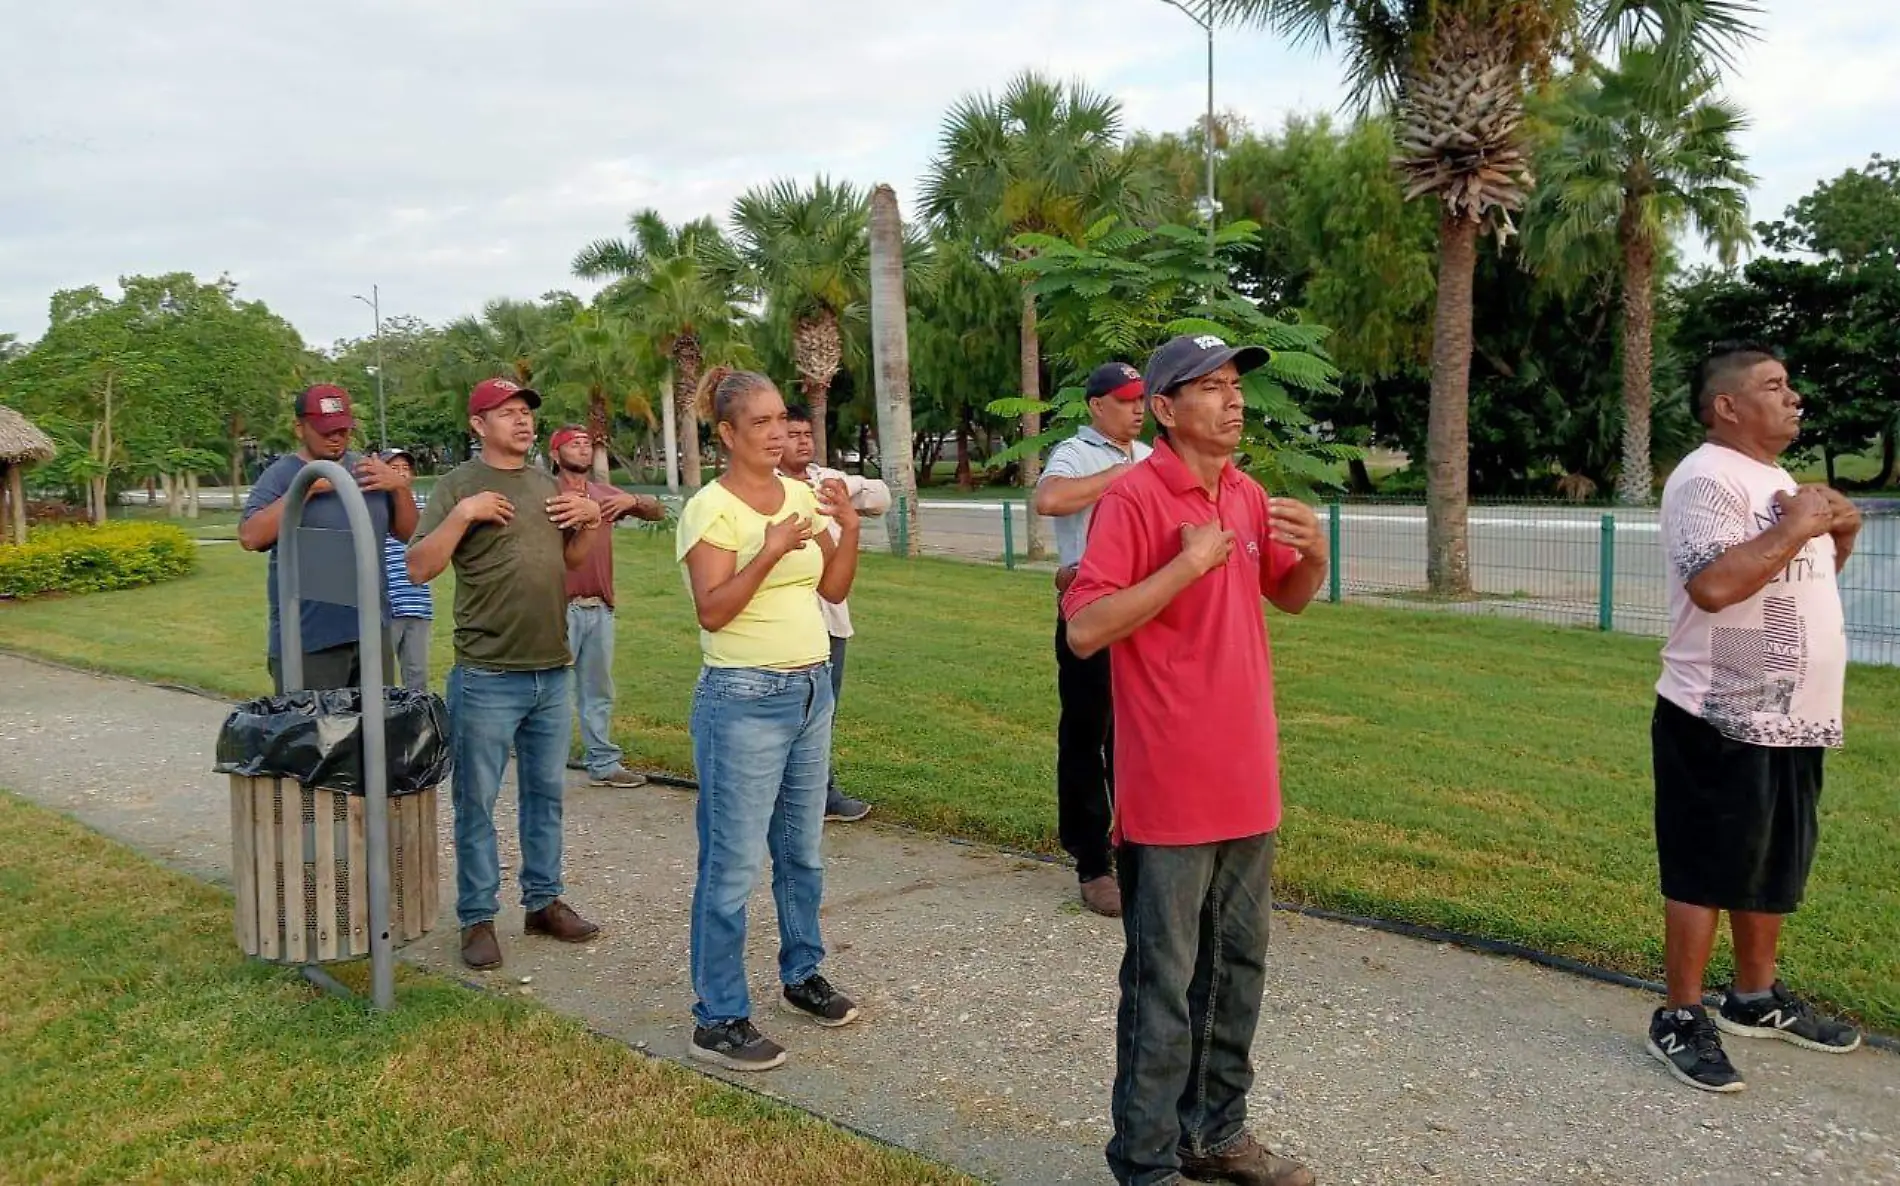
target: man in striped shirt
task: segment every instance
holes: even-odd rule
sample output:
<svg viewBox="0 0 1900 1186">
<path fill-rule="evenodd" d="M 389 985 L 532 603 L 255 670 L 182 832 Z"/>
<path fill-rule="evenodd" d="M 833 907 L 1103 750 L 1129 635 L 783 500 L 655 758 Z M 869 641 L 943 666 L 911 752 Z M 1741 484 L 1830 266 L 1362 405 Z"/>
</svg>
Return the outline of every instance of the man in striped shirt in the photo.
<svg viewBox="0 0 1900 1186">
<path fill-rule="evenodd" d="M 406 541 L 397 540 L 392 533 L 383 539 L 383 558 L 388 594 L 390 644 L 398 663 L 403 687 L 426 692 L 428 688 L 429 656 L 433 621 L 433 607 L 430 591 L 409 581 L 406 562 Z M 383 454 L 383 460 L 400 474 L 405 484 L 409 486 L 419 514 L 426 502 L 427 495 L 413 490 L 413 459 L 405 450 L 395 449 Z"/>
</svg>

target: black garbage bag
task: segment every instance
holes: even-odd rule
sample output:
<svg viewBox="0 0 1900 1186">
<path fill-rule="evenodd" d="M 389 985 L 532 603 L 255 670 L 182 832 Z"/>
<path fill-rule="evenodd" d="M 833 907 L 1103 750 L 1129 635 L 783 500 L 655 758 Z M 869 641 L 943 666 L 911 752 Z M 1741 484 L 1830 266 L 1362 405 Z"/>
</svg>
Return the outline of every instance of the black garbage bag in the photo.
<svg viewBox="0 0 1900 1186">
<path fill-rule="evenodd" d="M 363 781 L 362 704 L 359 688 L 316 691 L 306 690 L 254 700 L 237 706 L 223 724 L 217 741 L 215 771 L 246 776 L 292 778 L 304 784 L 359 795 L 367 793 Z M 386 744 L 389 768 L 387 792 L 393 796 L 415 793 L 441 783 L 450 769 L 448 714 L 444 700 L 429 692 L 390 687 L 384 689 Z"/>
</svg>

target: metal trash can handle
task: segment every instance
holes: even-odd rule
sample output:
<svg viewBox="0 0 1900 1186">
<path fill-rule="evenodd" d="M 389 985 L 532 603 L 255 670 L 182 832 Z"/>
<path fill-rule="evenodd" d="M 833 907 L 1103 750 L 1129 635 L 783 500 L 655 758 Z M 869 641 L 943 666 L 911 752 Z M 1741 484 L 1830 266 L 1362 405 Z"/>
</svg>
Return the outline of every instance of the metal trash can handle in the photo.
<svg viewBox="0 0 1900 1186">
<path fill-rule="evenodd" d="M 301 592 L 298 535 L 311 484 L 327 479 L 344 506 L 355 557 L 363 749 L 371 954 L 372 1006 L 381 1012 L 393 1008 L 393 948 L 390 919 L 390 873 L 387 800 L 388 766 L 385 727 L 382 600 L 380 583 L 382 548 L 363 493 L 351 473 L 335 461 L 317 460 L 306 463 L 293 478 L 286 493 L 277 543 L 280 663 L 284 692 L 302 691 Z M 336 983 L 313 965 L 307 965 L 305 975 L 328 989 Z"/>
</svg>

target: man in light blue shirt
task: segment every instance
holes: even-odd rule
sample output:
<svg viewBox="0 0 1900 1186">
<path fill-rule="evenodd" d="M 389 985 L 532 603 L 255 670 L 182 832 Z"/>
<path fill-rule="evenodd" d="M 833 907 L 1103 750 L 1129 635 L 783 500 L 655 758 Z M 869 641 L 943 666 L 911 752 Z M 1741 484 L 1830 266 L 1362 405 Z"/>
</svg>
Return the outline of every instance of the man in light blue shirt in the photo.
<svg viewBox="0 0 1900 1186">
<path fill-rule="evenodd" d="M 1109 656 L 1106 650 L 1086 660 L 1075 655 L 1068 646 L 1066 624 L 1058 614 L 1056 641 L 1060 709 L 1057 764 L 1058 832 L 1061 843 L 1076 861 L 1082 901 L 1093 912 L 1114 918 L 1121 913 L 1120 891 L 1113 875 L 1110 838 L 1113 784 Z M 1094 506 L 1120 474 L 1149 455 L 1150 447 L 1137 439 L 1143 424 L 1143 386 L 1140 374 L 1127 363 L 1113 362 L 1094 369 L 1084 389 L 1091 422 L 1052 450 L 1034 493 L 1034 511 L 1053 519 L 1060 567 L 1056 578 L 1057 594 L 1066 589 L 1082 559 Z"/>
</svg>

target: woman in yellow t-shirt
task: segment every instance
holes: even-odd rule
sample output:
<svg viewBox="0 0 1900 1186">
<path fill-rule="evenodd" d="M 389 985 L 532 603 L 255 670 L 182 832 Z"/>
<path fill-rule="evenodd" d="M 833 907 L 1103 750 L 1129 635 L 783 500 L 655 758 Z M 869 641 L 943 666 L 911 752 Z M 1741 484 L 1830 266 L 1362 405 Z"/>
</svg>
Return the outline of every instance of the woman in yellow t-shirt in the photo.
<svg viewBox="0 0 1900 1186">
<path fill-rule="evenodd" d="M 829 1027 L 850 1024 L 859 1009 L 818 972 L 825 953 L 818 923 L 823 879 L 821 844 L 833 711 L 828 637 L 817 600 L 844 601 L 856 573 L 860 522 L 843 483 L 832 479 L 813 489 L 776 473 L 787 439 L 787 412 L 780 394 L 765 375 L 715 366 L 698 388 L 700 418 L 713 424 L 729 460 L 725 472 L 691 499 L 680 517 L 676 546 L 698 617 L 704 665 L 695 692 L 690 722 L 699 787 L 696 816 L 699 851 L 691 920 L 691 974 L 695 995 L 692 1057 L 737 1071 L 767 1070 L 785 1061 L 785 1050 L 758 1032 L 752 1023 L 745 968 L 746 904 L 769 849 L 780 932 L 781 1008 Z M 841 532 L 834 542 L 827 528 L 834 519 Z"/>
</svg>

